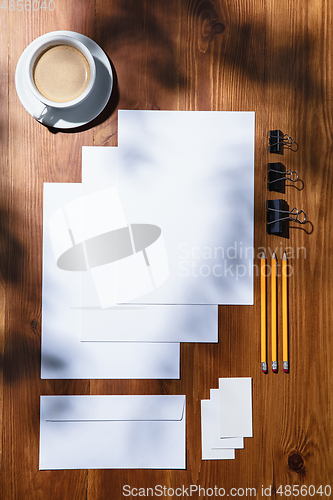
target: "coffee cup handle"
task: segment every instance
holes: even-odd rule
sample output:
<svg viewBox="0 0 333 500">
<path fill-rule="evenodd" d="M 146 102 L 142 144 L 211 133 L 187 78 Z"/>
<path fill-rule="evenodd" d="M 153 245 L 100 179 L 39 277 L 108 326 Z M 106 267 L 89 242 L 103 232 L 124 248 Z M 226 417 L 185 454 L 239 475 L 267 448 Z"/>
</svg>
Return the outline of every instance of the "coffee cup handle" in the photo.
<svg viewBox="0 0 333 500">
<path fill-rule="evenodd" d="M 40 120 L 45 116 L 47 112 L 50 108 L 43 103 L 41 102 L 39 102 L 38 106 L 33 110 L 33 114 L 32 112 L 34 118 L 39 121 Z"/>
</svg>

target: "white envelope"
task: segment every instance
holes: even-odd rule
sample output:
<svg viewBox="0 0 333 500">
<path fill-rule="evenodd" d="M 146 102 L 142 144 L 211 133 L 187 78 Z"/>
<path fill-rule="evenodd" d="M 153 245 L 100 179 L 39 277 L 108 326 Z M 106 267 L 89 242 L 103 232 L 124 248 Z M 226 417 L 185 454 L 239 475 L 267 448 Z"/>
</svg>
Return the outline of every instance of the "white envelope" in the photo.
<svg viewBox="0 0 333 500">
<path fill-rule="evenodd" d="M 225 448 L 213 448 L 211 445 L 211 432 L 210 428 L 211 422 L 210 413 L 211 409 L 210 400 L 201 400 L 201 431 L 202 453 L 202 460 L 223 459 L 235 459 L 235 449 Z"/>
<path fill-rule="evenodd" d="M 66 469 L 99 469 L 103 468 L 128 469 L 186 469 L 185 395 L 159 395 L 129 396 L 40 396 L 40 455 L 39 466 L 40 470 Z"/>
<path fill-rule="evenodd" d="M 70 184 L 44 183 L 43 276 L 42 333 L 41 379 L 94 379 L 98 378 L 145 379 L 177 379 L 180 375 L 180 347 L 178 343 L 110 342 L 103 343 L 97 342 L 81 342 L 81 307 L 82 273 L 65 271 L 57 267 L 49 229 L 49 219 L 62 205 L 68 203 L 82 194 L 82 184 Z M 55 239 L 56 247 L 56 254 L 67 248 L 71 240 L 69 232 L 65 232 L 63 238 Z M 60 218 L 59 227 L 63 225 Z M 96 323 L 95 329 L 99 328 Z"/>
</svg>

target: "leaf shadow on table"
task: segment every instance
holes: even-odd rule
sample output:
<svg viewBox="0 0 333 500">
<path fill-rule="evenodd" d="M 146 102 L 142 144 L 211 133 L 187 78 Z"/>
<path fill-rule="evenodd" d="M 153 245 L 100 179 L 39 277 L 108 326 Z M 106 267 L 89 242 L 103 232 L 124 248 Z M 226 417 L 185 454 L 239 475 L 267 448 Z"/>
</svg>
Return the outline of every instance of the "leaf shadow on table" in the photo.
<svg viewBox="0 0 333 500">
<path fill-rule="evenodd" d="M 142 77 L 146 86 L 154 88 L 158 85 L 167 90 L 176 90 L 180 86 L 187 87 L 185 72 L 181 73 L 177 43 L 178 31 L 173 27 L 177 26 L 177 14 L 174 10 L 173 2 L 165 3 L 162 7 L 155 3 L 150 3 L 148 11 L 142 3 L 135 0 L 130 0 L 121 4 L 116 14 L 99 16 L 97 11 L 97 19 L 98 31 L 96 35 L 96 41 L 110 53 L 110 57 L 119 63 L 122 68 L 122 85 L 120 91 L 122 99 L 128 101 L 123 95 L 142 83 Z"/>
<path fill-rule="evenodd" d="M 17 234 L 16 228 L 19 216 L 18 213 L 13 210 L 9 211 L 9 207 L 5 205 L 7 198 L 6 193 L 0 203 L 0 275 L 5 286 L 9 284 L 15 286 L 19 285 L 23 277 L 26 257 L 24 246 Z"/>
<path fill-rule="evenodd" d="M 267 133 L 268 129 L 267 121 L 281 116 L 281 111 L 290 108 L 287 114 L 292 130 L 283 128 L 284 133 L 291 134 L 295 141 L 292 148 L 285 152 L 285 161 L 295 166 L 295 162 L 301 162 L 303 174 L 305 169 L 312 170 L 315 164 L 322 161 L 323 150 L 316 145 L 323 144 L 322 128 L 320 124 L 320 103 L 327 105 L 327 101 L 332 99 L 331 92 L 328 88 L 326 80 L 321 78 L 320 70 L 316 72 L 318 55 L 321 51 L 319 39 L 301 25 L 295 27 L 295 32 L 289 32 L 283 24 L 283 19 L 276 19 L 273 25 L 269 27 L 263 22 L 254 19 L 250 22 L 235 22 L 233 18 L 219 42 L 215 35 L 213 39 L 218 45 L 214 48 L 213 63 L 222 79 L 228 74 L 228 82 L 238 81 L 238 86 L 251 90 L 249 96 L 255 104 L 255 92 L 260 92 L 264 89 L 264 100 L 259 106 L 263 106 Z M 315 124 L 319 119 L 318 126 L 311 126 L 311 135 L 307 126 L 299 126 L 299 119 L 297 115 L 305 117 L 307 112 Z M 280 128 L 285 125 L 276 122 L 269 127 Z M 319 115 L 311 117 L 311 110 L 314 106 Z M 301 190 L 305 185 L 294 187 Z M 325 112 L 321 115 L 325 121 Z M 309 162 L 311 150 L 311 165 Z"/>
<path fill-rule="evenodd" d="M 318 41 L 315 36 L 302 33 L 302 27 L 296 28 L 297 40 L 279 35 L 280 23 L 277 19 L 271 31 L 266 28 L 265 19 L 261 21 L 251 19 L 251 22 L 234 22 L 233 11 L 228 14 L 229 20 L 225 19 L 225 14 L 217 11 L 215 4 L 211 2 L 204 2 L 206 9 L 192 9 L 192 24 L 188 29 L 195 29 L 195 23 L 201 23 L 196 30 L 199 34 L 198 38 L 203 39 L 205 34 L 208 42 L 198 44 L 200 52 L 208 52 L 214 41 L 216 45 L 213 55 L 213 65 L 221 62 L 228 67 L 230 73 L 235 73 L 239 76 L 261 84 L 265 82 L 270 86 L 279 86 L 283 88 L 286 83 L 295 93 L 299 93 L 306 99 L 315 99 L 320 90 L 320 86 L 311 69 L 311 62 L 317 57 L 318 49 Z M 267 103 L 268 105 L 277 104 L 281 106 L 283 101 L 283 94 L 279 103 Z M 219 29 L 213 28 L 217 25 L 222 27 Z M 270 54 L 267 60 L 264 55 Z M 295 143 L 296 147 L 295 152 L 299 145 Z"/>
<path fill-rule="evenodd" d="M 3 198 L 0 208 L 0 273 L 4 293 L 3 346 L 0 363 L 3 369 L 3 379 L 5 383 L 12 384 L 15 379 L 26 376 L 25 369 L 26 368 L 24 360 L 29 360 L 29 371 L 31 368 L 34 375 L 36 369 L 32 366 L 37 357 L 38 346 L 34 346 L 30 356 L 28 355 L 30 339 L 26 337 L 23 331 L 22 311 L 18 304 L 18 296 L 21 292 L 22 286 L 27 281 L 27 249 L 20 236 L 20 232 L 23 222 L 17 210 L 10 208 L 6 201 L 9 199 L 9 194 L 5 192 Z"/>
<path fill-rule="evenodd" d="M 68 129 L 59 129 L 47 125 L 48 130 L 55 135 L 59 133 L 66 134 L 79 133 L 97 126 L 108 120 L 116 110 L 120 99 L 127 101 L 127 94 L 138 86 L 142 76 L 145 80 L 145 85 L 157 88 L 160 84 L 163 89 L 174 90 L 180 85 L 186 85 L 186 79 L 184 75 L 179 79 L 179 67 L 176 43 L 172 39 L 173 33 L 164 27 L 164 18 L 158 19 L 157 9 L 153 5 L 147 12 L 142 4 L 134 0 L 129 0 L 126 4 L 122 4 L 118 13 L 108 17 L 103 10 L 103 15 L 96 14 L 97 20 L 98 32 L 95 37 L 95 41 L 101 46 L 107 55 L 112 68 L 114 80 L 110 99 L 103 111 L 93 120 L 85 125 Z M 118 60 L 126 62 L 126 66 L 131 70 L 126 69 L 122 74 L 122 82 L 119 88 L 116 66 Z M 146 65 L 142 63 L 141 56 L 145 55 L 146 50 L 148 55 Z M 168 9 L 170 16 L 174 15 L 171 5 Z"/>
<path fill-rule="evenodd" d="M 5 384 L 13 385 L 18 381 L 29 376 L 39 378 L 40 372 L 40 351 L 39 320 L 37 311 L 33 313 L 33 319 L 29 318 L 27 311 L 35 309 L 35 299 L 41 292 L 38 277 L 29 275 L 29 257 L 31 250 L 28 243 L 24 243 L 24 228 L 26 222 L 18 209 L 11 208 L 9 201 L 10 197 L 8 192 L 4 191 L 0 206 L 0 284 L 3 291 L 3 316 L 2 323 L 4 328 L 3 333 L 3 349 L 0 355 L 0 367 L 3 371 L 3 379 Z M 58 365 L 62 361 L 51 356 L 47 363 Z M 33 290 L 33 293 L 27 293 L 27 289 Z"/>
</svg>

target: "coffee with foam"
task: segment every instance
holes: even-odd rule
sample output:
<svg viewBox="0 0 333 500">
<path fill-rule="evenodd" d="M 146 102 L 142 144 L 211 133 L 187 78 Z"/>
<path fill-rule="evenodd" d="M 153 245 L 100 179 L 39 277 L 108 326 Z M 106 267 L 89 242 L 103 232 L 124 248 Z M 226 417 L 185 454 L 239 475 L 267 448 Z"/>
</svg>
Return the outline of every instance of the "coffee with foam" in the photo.
<svg viewBox="0 0 333 500">
<path fill-rule="evenodd" d="M 85 56 L 76 48 L 70 45 L 64 44 L 60 44 L 49 47 L 39 55 L 34 64 L 33 69 L 33 80 L 36 87 L 40 94 L 51 101 L 59 103 L 65 103 L 76 99 L 83 93 L 89 84 L 90 76 L 90 66 Z"/>
</svg>

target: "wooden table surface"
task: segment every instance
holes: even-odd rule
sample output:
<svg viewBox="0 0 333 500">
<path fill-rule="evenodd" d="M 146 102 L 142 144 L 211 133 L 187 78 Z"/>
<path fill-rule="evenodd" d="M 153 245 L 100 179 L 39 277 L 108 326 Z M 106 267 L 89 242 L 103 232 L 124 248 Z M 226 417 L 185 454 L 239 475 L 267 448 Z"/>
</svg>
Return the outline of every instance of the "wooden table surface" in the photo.
<svg viewBox="0 0 333 500">
<path fill-rule="evenodd" d="M 326 498 L 324 487 L 333 484 L 333 396 L 332 281 L 333 275 L 331 243 L 332 210 L 333 114 L 332 28 L 333 4 L 328 0 L 118 0 L 55 0 L 34 12 L 27 1 L 20 12 L 20 2 L 0 0 L 0 100 L 1 104 L 0 123 L 1 167 L 0 190 L 0 289 L 1 312 L 0 347 L 1 500 L 106 500 L 123 498 L 123 485 L 144 489 L 158 485 L 174 489 L 196 485 L 205 488 L 224 488 L 236 498 L 267 498 L 261 490 L 272 487 L 271 498 L 288 498 L 289 487 L 304 485 L 305 499 L 323 484 L 323 495 L 316 493 L 312 498 Z M 262 374 L 260 368 L 260 279 L 254 276 L 254 306 L 219 306 L 219 344 L 181 344 L 181 380 L 40 380 L 40 361 L 42 285 L 42 182 L 81 182 L 81 149 L 82 145 L 117 146 L 117 109 L 213 110 L 256 111 L 255 174 L 255 265 L 259 265 L 258 253 L 263 246 L 268 256 L 275 250 L 279 259 L 287 246 L 293 271 L 289 281 L 290 374 L 283 374 L 281 331 L 279 341 L 279 374 Z M 39 471 L 39 397 L 53 394 L 185 394 L 187 399 L 187 470 L 109 470 Z M 114 66 L 116 81 L 110 102 L 101 116 L 88 126 L 78 131 L 50 131 L 32 118 L 19 102 L 14 83 L 16 64 L 24 48 L 38 36 L 54 30 L 73 30 L 91 37 L 106 51 Z M 201 461 L 200 400 L 209 397 L 209 389 L 217 386 L 219 377 L 253 377 L 253 438 L 246 439 L 244 450 L 236 451 L 236 459 L 231 461 Z M 302 182 L 287 187 L 284 196 L 290 206 L 305 209 L 309 222 L 303 226 L 291 223 L 289 239 L 265 234 L 265 200 L 282 196 L 267 190 L 267 165 L 268 161 L 282 161 L 286 167 L 297 171 Z M 285 151 L 282 157 L 268 154 L 268 134 L 270 129 L 279 129 L 293 137 L 299 146 L 297 152 Z"/>
</svg>

